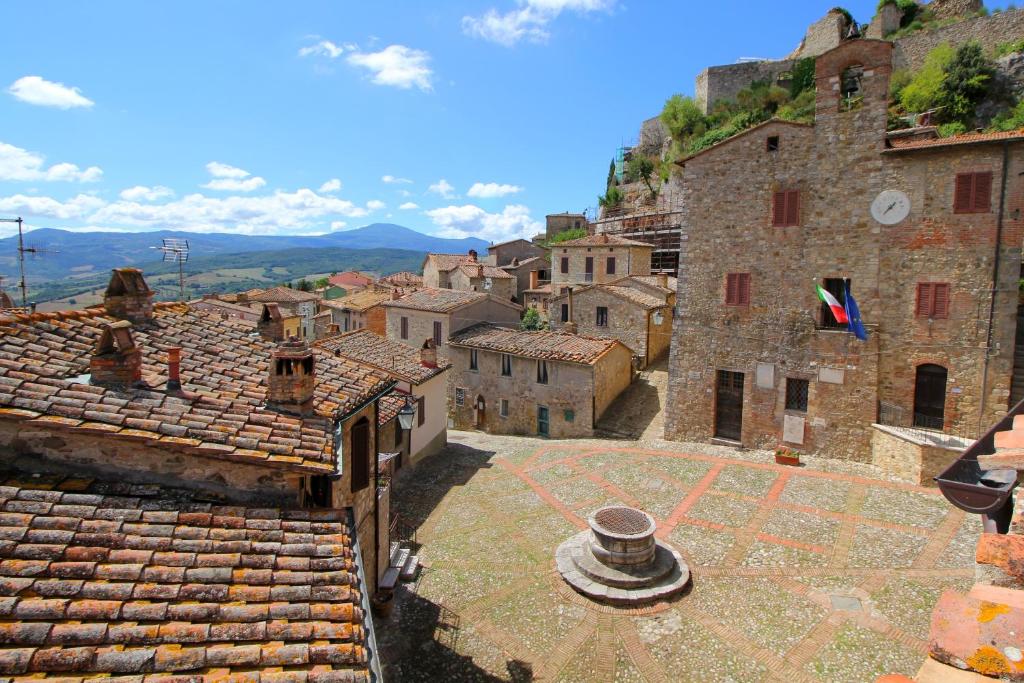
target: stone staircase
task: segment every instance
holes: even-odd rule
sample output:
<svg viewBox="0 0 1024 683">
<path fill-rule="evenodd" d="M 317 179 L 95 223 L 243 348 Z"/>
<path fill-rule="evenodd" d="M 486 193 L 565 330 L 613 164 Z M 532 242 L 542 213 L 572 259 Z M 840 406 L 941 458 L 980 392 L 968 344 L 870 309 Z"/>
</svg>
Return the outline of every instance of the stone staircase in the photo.
<svg viewBox="0 0 1024 683">
<path fill-rule="evenodd" d="M 408 582 L 415 580 L 419 567 L 419 561 L 418 556 L 413 554 L 410 549 L 402 547 L 400 543 L 392 542 L 390 548 L 390 564 L 379 584 L 380 590 L 393 590 L 399 581 Z"/>
<path fill-rule="evenodd" d="M 983 533 L 976 546 L 977 582 L 966 595 L 952 590 L 944 592 L 933 611 L 929 643 L 929 658 L 913 680 L 896 675 L 881 677 L 877 683 L 893 683 L 912 680 L 921 683 L 981 683 L 995 680 L 1024 681 L 1024 489 L 1017 488 L 1015 511 L 1008 534 Z M 1013 419 L 1012 428 L 995 433 L 995 454 L 978 456 L 978 463 L 982 470 L 1016 470 L 1019 478 L 1024 468 L 1024 414 Z"/>
<path fill-rule="evenodd" d="M 607 409 L 595 428 L 595 435 L 599 437 L 650 441 L 663 438 L 664 430 L 664 408 L 668 386 L 667 358 L 656 362 L 640 373 L 636 379 Z"/>
</svg>

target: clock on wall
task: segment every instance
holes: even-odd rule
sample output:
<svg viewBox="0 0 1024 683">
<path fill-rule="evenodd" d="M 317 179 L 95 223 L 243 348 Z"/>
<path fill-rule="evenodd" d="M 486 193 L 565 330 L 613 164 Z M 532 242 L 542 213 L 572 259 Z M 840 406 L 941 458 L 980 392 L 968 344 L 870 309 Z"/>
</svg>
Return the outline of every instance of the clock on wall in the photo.
<svg viewBox="0 0 1024 683">
<path fill-rule="evenodd" d="M 910 199 L 903 191 L 889 189 L 881 191 L 871 204 L 871 214 L 876 221 L 884 225 L 894 225 L 905 219 L 910 211 Z"/>
</svg>

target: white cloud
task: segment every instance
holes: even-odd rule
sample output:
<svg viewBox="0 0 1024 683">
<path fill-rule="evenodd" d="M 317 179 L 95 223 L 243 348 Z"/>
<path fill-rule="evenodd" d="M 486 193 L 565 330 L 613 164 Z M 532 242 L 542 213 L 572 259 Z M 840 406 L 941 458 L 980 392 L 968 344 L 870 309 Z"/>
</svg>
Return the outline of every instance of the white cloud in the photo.
<svg viewBox="0 0 1024 683">
<path fill-rule="evenodd" d="M 438 181 L 439 182 L 433 184 L 428 187 L 428 192 L 436 193 L 446 199 L 454 197 L 454 187 L 443 178 Z"/>
<path fill-rule="evenodd" d="M 38 76 L 25 76 L 17 80 L 8 88 L 8 92 L 17 99 L 30 104 L 65 109 L 80 107 L 92 107 L 95 103 L 82 95 L 78 87 L 70 87 L 63 84 L 46 80 Z"/>
<path fill-rule="evenodd" d="M 483 183 L 477 182 L 472 185 L 466 194 L 471 197 L 484 198 L 490 198 L 501 197 L 520 192 L 524 189 L 520 186 L 508 184 L 488 183 Z"/>
<path fill-rule="evenodd" d="M 105 204 L 103 200 L 90 195 L 80 194 L 66 201 L 62 201 L 49 197 L 17 194 L 12 196 L 0 198 L 0 213 L 14 213 L 37 217 L 44 217 L 65 220 L 83 218 L 100 208 Z"/>
<path fill-rule="evenodd" d="M 339 191 L 343 185 L 340 179 L 332 178 L 321 185 L 318 191 L 321 193 L 331 193 Z"/>
<path fill-rule="evenodd" d="M 419 205 L 413 202 L 406 202 L 397 207 L 401 210 L 411 210 L 420 209 Z"/>
<path fill-rule="evenodd" d="M 356 49 L 352 44 L 339 45 L 329 40 L 321 40 L 313 44 L 302 48 L 298 52 L 299 57 L 320 56 L 331 59 L 339 58 L 344 52 Z"/>
<path fill-rule="evenodd" d="M 451 206 L 425 211 L 426 215 L 432 219 L 433 223 L 441 228 L 436 234 L 441 237 L 458 238 L 473 236 L 492 241 L 500 241 L 522 237 L 526 238 L 531 237 L 543 230 L 542 224 L 530 218 L 530 209 L 523 205 L 507 205 L 501 213 L 489 213 L 477 205 L 468 204 L 460 206 Z"/>
<path fill-rule="evenodd" d="M 82 170 L 77 165 L 65 162 L 45 168 L 45 158 L 41 155 L 0 141 L 0 180 L 21 181 L 48 181 L 93 182 L 99 180 L 103 172 L 99 167 L 92 166 Z"/>
<path fill-rule="evenodd" d="M 250 192 L 264 186 L 266 182 L 263 178 L 251 175 L 248 171 L 230 165 L 217 162 L 209 162 L 205 167 L 213 179 L 201 186 L 208 189 L 221 191 Z"/>
<path fill-rule="evenodd" d="M 381 177 L 381 181 L 387 184 L 409 184 L 413 182 L 412 180 L 406 178 L 393 176 L 388 174 Z"/>
<path fill-rule="evenodd" d="M 349 224 L 345 221 L 331 221 L 331 230 L 334 231 L 341 230 L 345 229 Z"/>
<path fill-rule="evenodd" d="M 431 56 L 424 51 L 395 44 L 376 52 L 352 52 L 346 59 L 349 64 L 365 69 L 372 74 L 372 82 L 381 85 L 387 85 L 407 89 L 415 86 L 424 91 L 431 91 L 433 71 L 428 65 Z"/>
<path fill-rule="evenodd" d="M 378 200 L 371 200 L 366 203 L 367 210 L 374 211 L 382 209 L 386 207 L 385 202 Z"/>
<path fill-rule="evenodd" d="M 128 188 L 120 192 L 119 196 L 123 199 L 129 201 L 136 201 L 141 200 L 154 201 L 173 196 L 174 192 L 170 188 L 163 186 L 157 186 L 149 187 L 140 185 Z"/>
<path fill-rule="evenodd" d="M 564 11 L 570 11 L 580 14 L 584 14 L 597 11 L 609 11 L 614 5 L 616 0 L 520 0 L 520 6 L 503 14 L 492 8 L 480 17 L 464 16 L 462 20 L 463 31 L 469 35 L 510 47 L 523 40 L 534 42 L 544 42 L 551 36 L 546 27 Z"/>
</svg>

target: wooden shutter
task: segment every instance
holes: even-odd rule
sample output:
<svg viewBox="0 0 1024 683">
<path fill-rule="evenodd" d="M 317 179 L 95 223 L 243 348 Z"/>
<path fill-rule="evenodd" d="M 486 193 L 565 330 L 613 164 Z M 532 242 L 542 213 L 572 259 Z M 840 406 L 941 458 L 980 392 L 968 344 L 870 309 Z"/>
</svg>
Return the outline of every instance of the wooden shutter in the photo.
<svg viewBox="0 0 1024 683">
<path fill-rule="evenodd" d="M 433 334 L 435 346 L 441 346 L 442 340 L 442 323 L 439 321 L 434 321 L 433 326 Z"/>
<path fill-rule="evenodd" d="M 404 316 L 401 319 L 401 339 L 408 339 L 408 318 Z"/>
<path fill-rule="evenodd" d="M 726 305 L 737 305 L 738 301 L 738 278 L 737 274 L 727 274 L 726 299 Z"/>
<path fill-rule="evenodd" d="M 932 283 L 919 283 L 917 290 L 916 317 L 930 317 L 932 296 Z"/>
<path fill-rule="evenodd" d="M 932 286 L 933 298 L 932 317 L 937 318 L 948 318 L 949 312 L 949 283 L 934 283 Z"/>
<path fill-rule="evenodd" d="M 974 212 L 989 212 L 991 206 L 992 172 L 973 173 L 973 189 L 971 207 Z"/>
<path fill-rule="evenodd" d="M 967 213 L 972 211 L 974 198 L 973 179 L 973 174 L 968 173 L 956 174 L 954 198 L 954 213 Z"/>
<path fill-rule="evenodd" d="M 773 193 L 772 221 L 772 225 L 776 227 L 781 227 L 785 225 L 786 215 L 786 191 L 779 191 Z"/>
<path fill-rule="evenodd" d="M 417 398 L 417 426 L 423 426 L 425 422 L 425 398 L 421 396 Z"/>
<path fill-rule="evenodd" d="M 607 257 L 607 267 L 606 272 L 610 275 L 615 274 L 616 270 L 616 257 Z"/>
<path fill-rule="evenodd" d="M 569 257 L 561 257 L 560 267 L 562 274 L 567 274 L 569 271 Z"/>
<path fill-rule="evenodd" d="M 369 483 L 369 457 L 370 445 L 369 424 L 367 418 L 361 418 L 352 428 L 350 433 L 351 455 L 351 491 L 355 492 L 367 487 Z"/>
<path fill-rule="evenodd" d="M 750 303 L 750 273 L 744 273 L 738 275 L 738 304 L 744 306 Z"/>
<path fill-rule="evenodd" d="M 791 190 L 786 192 L 786 200 L 785 225 L 790 226 L 795 226 L 799 225 L 799 190 Z"/>
</svg>

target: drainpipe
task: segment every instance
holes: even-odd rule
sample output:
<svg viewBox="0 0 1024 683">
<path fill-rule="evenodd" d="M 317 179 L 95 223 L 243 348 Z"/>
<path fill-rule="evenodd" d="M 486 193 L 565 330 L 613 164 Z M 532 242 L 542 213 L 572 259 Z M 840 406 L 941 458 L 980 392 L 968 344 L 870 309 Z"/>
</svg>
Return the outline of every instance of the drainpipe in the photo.
<svg viewBox="0 0 1024 683">
<path fill-rule="evenodd" d="M 374 465 L 374 544 L 375 548 L 374 559 L 374 583 L 374 595 L 376 596 L 379 586 L 379 555 L 380 551 L 379 538 L 379 469 L 379 397 L 374 402 L 373 418 L 374 422 L 374 440 L 372 452 Z"/>
<path fill-rule="evenodd" d="M 1004 141 L 1003 148 L 999 206 L 997 218 L 997 228 L 994 252 L 992 292 L 987 329 L 987 334 L 983 366 L 982 387 L 978 423 L 978 433 L 981 434 L 984 427 L 984 414 L 986 406 L 988 387 L 988 371 L 990 362 L 993 332 L 993 323 L 999 283 L 998 283 L 1000 259 L 1000 254 L 1007 183 L 1008 179 L 1009 147 L 1008 142 Z"/>
</svg>

